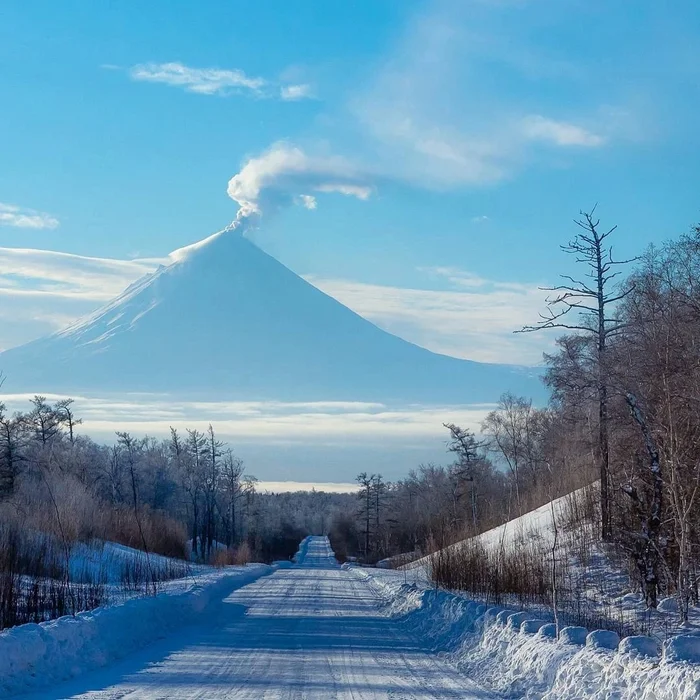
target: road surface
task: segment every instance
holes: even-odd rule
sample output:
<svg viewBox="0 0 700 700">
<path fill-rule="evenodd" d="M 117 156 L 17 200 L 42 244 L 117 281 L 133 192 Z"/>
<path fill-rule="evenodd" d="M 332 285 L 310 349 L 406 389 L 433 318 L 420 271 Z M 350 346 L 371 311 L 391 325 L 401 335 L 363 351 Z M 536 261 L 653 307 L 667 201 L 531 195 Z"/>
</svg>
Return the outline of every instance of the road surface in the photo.
<svg viewBox="0 0 700 700">
<path fill-rule="evenodd" d="M 424 647 L 404 626 L 382 614 L 381 602 L 367 582 L 337 566 L 327 538 L 312 538 L 301 562 L 293 568 L 280 570 L 232 593 L 201 626 L 184 631 L 116 665 L 85 676 L 32 697 L 49 699 L 70 698 L 101 700 L 244 698 L 267 699 L 336 699 L 380 698 L 403 699 L 456 698 L 485 700 L 492 697 Z"/>
</svg>

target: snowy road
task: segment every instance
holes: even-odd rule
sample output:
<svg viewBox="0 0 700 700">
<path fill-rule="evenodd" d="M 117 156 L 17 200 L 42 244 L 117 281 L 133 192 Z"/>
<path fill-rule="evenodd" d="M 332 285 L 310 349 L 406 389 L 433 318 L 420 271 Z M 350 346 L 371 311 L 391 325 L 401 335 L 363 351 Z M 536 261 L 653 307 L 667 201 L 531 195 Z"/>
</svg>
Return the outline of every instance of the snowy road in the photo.
<svg viewBox="0 0 700 700">
<path fill-rule="evenodd" d="M 424 648 L 421 642 L 396 621 L 382 615 L 380 601 L 368 583 L 337 567 L 325 537 L 310 539 L 307 553 L 298 567 L 280 570 L 230 594 L 201 627 L 192 628 L 112 667 L 33 696 L 44 698 L 128 699 L 280 698 L 390 698 L 394 699 L 445 698 L 487 699 L 492 697 Z"/>
</svg>

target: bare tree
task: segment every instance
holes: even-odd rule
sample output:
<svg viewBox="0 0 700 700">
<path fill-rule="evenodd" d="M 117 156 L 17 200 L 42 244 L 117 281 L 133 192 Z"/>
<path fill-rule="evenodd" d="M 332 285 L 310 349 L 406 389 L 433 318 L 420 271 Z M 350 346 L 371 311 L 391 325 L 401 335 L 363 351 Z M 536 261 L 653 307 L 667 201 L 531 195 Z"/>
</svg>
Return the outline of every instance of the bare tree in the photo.
<svg viewBox="0 0 700 700">
<path fill-rule="evenodd" d="M 19 474 L 21 464 L 27 459 L 24 449 L 25 443 L 26 422 L 24 416 L 18 413 L 12 416 L 7 415 L 5 404 L 0 402 L 0 496 L 11 494 L 14 489 L 16 479 Z"/>
<path fill-rule="evenodd" d="M 196 555 L 204 556 L 204 544 L 199 528 L 199 511 L 204 479 L 204 468 L 206 456 L 206 436 L 197 430 L 188 430 L 188 435 L 185 454 L 182 460 L 181 484 L 184 491 L 188 494 L 191 507 L 192 545 L 192 552 Z"/>
<path fill-rule="evenodd" d="M 142 442 L 134 438 L 128 432 L 117 432 L 118 443 L 123 450 L 125 456 L 130 478 L 132 497 L 132 501 L 134 516 L 145 555 L 149 574 L 149 581 L 152 587 L 152 591 L 155 596 L 156 593 L 156 580 L 151 563 L 150 553 L 143 526 L 141 519 L 137 477 L 137 462 L 139 454 L 142 448 Z"/>
<path fill-rule="evenodd" d="M 561 329 L 579 331 L 591 335 L 595 341 L 595 363 L 596 375 L 593 379 L 598 395 L 598 451 L 601 499 L 601 530 L 604 541 L 612 538 L 612 527 L 610 509 L 609 442 L 609 420 L 608 416 L 609 384 L 606 369 L 606 352 L 609 339 L 619 333 L 626 325 L 614 313 L 615 306 L 630 293 L 630 289 L 621 291 L 614 280 L 622 273 L 616 268 L 633 260 L 614 260 L 612 246 L 606 241 L 617 227 L 600 232 L 600 220 L 595 216 L 595 206 L 589 213 L 581 212 L 581 219 L 574 221 L 582 231 L 570 243 L 560 247 L 564 252 L 574 256 L 576 261 L 587 269 L 586 279 L 582 280 L 568 275 L 562 275 L 564 283 L 545 290 L 554 293 L 547 301 L 547 310 L 536 325 L 525 326 L 517 332 L 529 332 L 550 329 Z M 579 317 L 569 321 L 569 316 L 572 312 Z"/>
<path fill-rule="evenodd" d="M 528 477 L 528 481 L 535 485 L 539 479 L 542 465 L 539 442 L 540 417 L 537 411 L 533 409 L 531 400 L 506 393 L 499 400 L 498 408 L 487 415 L 482 424 L 482 430 L 486 438 L 485 445 L 493 452 L 503 458 L 513 478 L 518 514 L 523 515 L 523 506 L 521 494 L 524 474 Z"/>
<path fill-rule="evenodd" d="M 360 515 L 364 523 L 364 554 L 366 560 L 370 550 L 372 504 L 373 486 L 375 475 L 368 475 L 367 472 L 363 472 L 356 477 L 356 480 L 361 487 L 357 497 L 360 499 L 361 507 Z"/>
<path fill-rule="evenodd" d="M 237 509 L 237 504 L 239 500 L 245 496 L 241 481 L 244 469 L 242 460 L 236 457 L 230 449 L 224 453 L 222 465 L 222 471 L 223 491 L 226 502 L 226 507 L 222 514 L 225 522 L 226 538 L 226 543 L 228 547 L 234 546 L 236 543 L 237 531 L 236 527 Z"/>
</svg>

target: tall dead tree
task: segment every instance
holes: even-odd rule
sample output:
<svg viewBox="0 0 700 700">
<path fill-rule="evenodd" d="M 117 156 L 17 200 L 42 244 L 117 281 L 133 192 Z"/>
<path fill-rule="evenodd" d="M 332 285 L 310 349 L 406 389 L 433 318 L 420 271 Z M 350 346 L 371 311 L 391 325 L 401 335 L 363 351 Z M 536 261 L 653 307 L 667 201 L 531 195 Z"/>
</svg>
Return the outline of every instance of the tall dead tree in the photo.
<svg viewBox="0 0 700 700">
<path fill-rule="evenodd" d="M 156 588 L 157 584 L 152 567 L 149 549 L 142 523 L 140 515 L 140 507 L 138 491 L 137 461 L 141 454 L 143 447 L 143 441 L 134 438 L 127 432 L 116 432 L 118 445 L 122 448 L 126 461 L 129 473 L 132 493 L 134 517 L 140 537 L 142 548 L 145 554 L 148 572 L 153 595 L 157 592 Z"/>
<path fill-rule="evenodd" d="M 361 505 L 361 510 L 360 514 L 364 523 L 364 555 L 367 560 L 370 549 L 372 505 L 373 487 L 375 475 L 368 475 L 365 471 L 356 477 L 356 480 L 360 486 L 360 490 L 358 495 Z"/>
<path fill-rule="evenodd" d="M 581 212 L 581 218 L 574 222 L 582 230 L 570 243 L 560 247 L 564 252 L 574 256 L 577 263 L 587 269 L 584 281 L 568 275 L 561 275 L 564 284 L 542 289 L 555 294 L 547 299 L 547 309 L 537 324 L 524 327 L 516 332 L 530 332 L 549 329 L 561 329 L 583 332 L 593 339 L 595 347 L 593 383 L 596 389 L 598 406 L 598 435 L 597 439 L 601 502 L 601 533 L 604 540 L 610 540 L 612 535 L 610 500 L 609 451 L 609 420 L 608 416 L 609 384 L 606 367 L 608 341 L 627 325 L 615 316 L 614 306 L 630 293 L 632 289 L 620 290 L 615 280 L 621 273 L 616 267 L 633 261 L 613 259 L 612 246 L 606 241 L 617 227 L 613 227 L 601 233 L 600 220 L 595 217 L 595 206 L 589 213 Z M 568 321 L 571 313 L 578 318 Z"/>
<path fill-rule="evenodd" d="M 386 503 L 387 485 L 384 481 L 381 474 L 378 474 L 373 477 L 371 487 L 374 504 L 375 544 L 375 549 L 378 553 L 381 549 L 381 525 L 383 509 Z"/>
<path fill-rule="evenodd" d="M 219 509 L 224 530 L 226 547 L 235 546 L 237 533 L 236 527 L 237 513 L 237 501 L 245 496 L 241 482 L 244 469 L 242 460 L 234 455 L 230 448 L 223 452 L 221 472 L 221 489 L 224 502 Z"/>
</svg>

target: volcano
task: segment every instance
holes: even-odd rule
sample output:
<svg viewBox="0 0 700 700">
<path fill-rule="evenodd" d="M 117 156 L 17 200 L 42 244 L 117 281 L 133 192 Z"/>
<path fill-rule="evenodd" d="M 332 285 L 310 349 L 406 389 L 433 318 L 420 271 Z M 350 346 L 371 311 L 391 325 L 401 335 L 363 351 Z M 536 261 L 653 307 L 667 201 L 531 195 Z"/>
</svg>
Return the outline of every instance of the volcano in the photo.
<svg viewBox="0 0 700 700">
<path fill-rule="evenodd" d="M 59 332 L 0 354 L 0 367 L 8 379 L 6 390 L 48 393 L 151 392 L 175 394 L 207 400 L 360 401 L 458 404 L 494 402 L 504 390 L 533 397 L 544 394 L 536 373 L 530 368 L 472 362 L 434 353 L 384 331 L 299 277 L 236 231 L 227 229 L 171 255 L 173 262 L 140 279 L 102 309 Z"/>
</svg>

